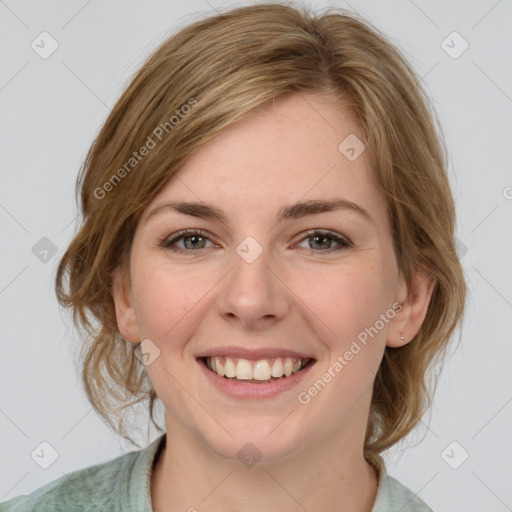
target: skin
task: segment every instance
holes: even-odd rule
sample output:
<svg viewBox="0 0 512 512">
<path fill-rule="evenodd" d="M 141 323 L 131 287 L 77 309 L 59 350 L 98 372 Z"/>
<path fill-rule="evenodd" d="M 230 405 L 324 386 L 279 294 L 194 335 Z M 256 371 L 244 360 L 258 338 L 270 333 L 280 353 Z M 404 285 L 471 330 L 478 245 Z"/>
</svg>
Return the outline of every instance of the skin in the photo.
<svg viewBox="0 0 512 512">
<path fill-rule="evenodd" d="M 151 479 L 153 510 L 259 511 L 263 509 L 294 511 L 303 506 L 308 511 L 370 512 L 376 497 L 378 474 L 362 455 L 374 378 L 386 346 L 404 345 L 418 333 L 426 314 L 434 283 L 419 271 L 408 288 L 397 267 L 385 199 L 372 182 L 364 152 L 352 163 L 337 148 L 350 133 L 363 138 L 351 113 L 329 97 L 311 94 L 290 94 L 254 112 L 207 143 L 173 176 L 144 212 L 133 239 L 129 269 L 118 268 L 114 273 L 114 299 L 120 332 L 131 343 L 150 338 L 161 354 L 145 369 L 166 411 L 167 445 L 158 460 Z M 311 354 L 318 361 L 300 385 L 270 400 L 242 400 L 228 397 L 209 384 L 195 358 L 200 351 L 220 345 L 287 348 Z M 351 344 L 364 329 L 373 325 L 397 301 L 403 307 L 379 332 L 306 406 L 297 401 L 298 393 L 308 389 Z M 325 212 L 276 224 L 275 215 L 281 207 L 301 200 L 342 198 L 358 203 L 369 212 L 373 222 L 349 210 Z M 168 210 L 145 221 L 156 206 L 169 201 L 203 201 L 223 210 L 228 222 L 199 218 Z M 173 246 L 189 252 L 181 255 L 158 243 L 182 229 L 203 229 L 206 239 L 180 239 Z M 249 265 L 235 250 L 247 236 L 252 236 L 264 251 Z M 235 455 L 248 442 L 254 443 L 263 455 L 256 465 L 246 468 Z M 353 246 L 336 250 L 340 245 L 332 239 L 315 239 L 304 232 L 318 227 L 349 239 Z"/>
</svg>

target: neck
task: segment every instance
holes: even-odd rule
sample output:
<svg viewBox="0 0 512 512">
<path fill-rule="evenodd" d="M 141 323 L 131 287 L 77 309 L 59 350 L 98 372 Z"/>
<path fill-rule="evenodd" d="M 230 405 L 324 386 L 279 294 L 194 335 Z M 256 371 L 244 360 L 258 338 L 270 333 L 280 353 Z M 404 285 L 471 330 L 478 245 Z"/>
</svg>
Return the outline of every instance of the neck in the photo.
<svg viewBox="0 0 512 512">
<path fill-rule="evenodd" d="M 166 444 L 155 464 L 151 480 L 151 492 L 153 512 L 193 511 L 207 509 L 212 512 L 239 511 L 242 503 L 244 512 L 258 512 L 262 509 L 275 509 L 285 512 L 294 512 L 299 509 L 327 512 L 371 512 L 377 494 L 378 472 L 362 457 L 362 444 L 358 450 L 354 449 L 353 437 L 346 436 L 333 446 L 332 438 L 284 460 L 246 467 L 236 459 L 226 459 L 212 450 L 179 423 L 167 419 Z"/>
</svg>

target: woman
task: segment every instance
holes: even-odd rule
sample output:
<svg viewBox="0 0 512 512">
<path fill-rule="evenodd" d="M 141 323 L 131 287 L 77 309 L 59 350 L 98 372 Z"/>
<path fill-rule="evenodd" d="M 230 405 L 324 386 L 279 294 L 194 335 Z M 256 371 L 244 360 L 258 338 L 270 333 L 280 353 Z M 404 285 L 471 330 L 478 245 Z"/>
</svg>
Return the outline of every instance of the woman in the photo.
<svg viewBox="0 0 512 512">
<path fill-rule="evenodd" d="M 92 338 L 84 350 L 83 375 L 86 392 L 97 412 L 121 435 L 130 440 L 122 411 L 147 399 L 151 420 L 157 398 L 165 407 L 166 432 L 144 449 L 76 472 L 1 506 L 0 510 L 108 510 L 139 511 L 210 510 L 429 511 L 429 506 L 388 474 L 381 453 L 407 435 L 420 420 L 431 399 L 426 384 L 431 364 L 443 355 L 449 339 L 462 318 L 466 287 L 453 242 L 455 215 L 441 147 L 428 104 L 412 70 L 392 45 L 366 22 L 333 9 L 321 15 L 275 2 L 239 8 L 195 22 L 167 40 L 146 62 L 118 101 L 90 150 L 80 176 L 82 226 L 59 263 L 56 288 L 60 303 L 73 309 L 74 319 Z"/>
</svg>

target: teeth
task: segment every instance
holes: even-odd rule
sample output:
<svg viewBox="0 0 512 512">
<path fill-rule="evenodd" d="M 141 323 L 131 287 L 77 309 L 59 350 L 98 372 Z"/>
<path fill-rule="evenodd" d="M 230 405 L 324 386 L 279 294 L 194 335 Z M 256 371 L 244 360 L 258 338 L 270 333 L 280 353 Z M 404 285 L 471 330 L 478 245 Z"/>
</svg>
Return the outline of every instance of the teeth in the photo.
<svg viewBox="0 0 512 512">
<path fill-rule="evenodd" d="M 292 374 L 294 362 L 289 358 L 286 358 L 285 361 L 284 366 L 283 364 L 284 372 L 285 376 L 289 376 Z"/>
<path fill-rule="evenodd" d="M 251 363 L 247 360 L 239 359 L 236 368 L 236 378 L 240 380 L 251 380 L 253 377 L 253 371 Z"/>
<path fill-rule="evenodd" d="M 259 380 L 270 380 L 271 376 L 271 368 L 269 363 L 265 360 L 261 360 L 256 362 L 253 372 L 254 374 L 254 379 Z"/>
<path fill-rule="evenodd" d="M 309 359 L 284 358 L 278 357 L 272 360 L 264 359 L 256 361 L 252 361 L 241 358 L 235 358 L 215 356 L 206 358 L 206 364 L 208 368 L 222 377 L 225 376 L 231 379 L 236 378 L 239 380 L 250 380 L 269 381 L 273 378 L 287 377 L 297 372 L 309 362 Z"/>
<path fill-rule="evenodd" d="M 231 358 L 226 358 L 226 361 L 224 366 L 225 376 L 229 378 L 234 378 L 236 375 L 235 370 L 235 366 Z M 220 365 L 220 362 L 219 362 L 216 357 L 216 365 Z"/>
<path fill-rule="evenodd" d="M 215 369 L 217 374 L 221 376 L 221 377 L 225 375 L 225 372 L 224 368 L 217 357 L 214 359 L 215 365 Z M 207 359 L 210 360 L 210 358 Z"/>
<path fill-rule="evenodd" d="M 276 358 L 276 359 L 273 365 L 272 364 L 271 375 L 273 377 L 280 377 L 284 374 L 282 361 L 281 358 Z"/>
</svg>

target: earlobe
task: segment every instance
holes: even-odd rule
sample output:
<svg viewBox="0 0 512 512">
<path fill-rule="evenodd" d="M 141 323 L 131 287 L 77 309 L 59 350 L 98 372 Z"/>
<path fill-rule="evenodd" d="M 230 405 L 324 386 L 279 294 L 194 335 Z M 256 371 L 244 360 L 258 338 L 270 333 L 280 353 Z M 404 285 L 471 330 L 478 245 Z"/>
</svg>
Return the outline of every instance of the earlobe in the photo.
<svg viewBox="0 0 512 512">
<path fill-rule="evenodd" d="M 111 273 L 112 281 L 112 295 L 114 303 L 118 328 L 123 337 L 128 341 L 134 343 L 140 342 L 140 336 L 134 307 L 131 292 L 131 286 L 129 276 L 124 268 L 119 266 Z"/>
<path fill-rule="evenodd" d="M 401 309 L 396 315 L 392 324 L 388 332 L 388 337 L 386 345 L 394 348 L 403 346 L 410 342 L 416 336 L 420 329 L 426 316 L 436 281 L 434 277 L 418 269 L 413 276 L 411 285 L 408 288 L 404 281 L 402 287 L 405 291 L 405 298 L 402 291 Z"/>
</svg>

